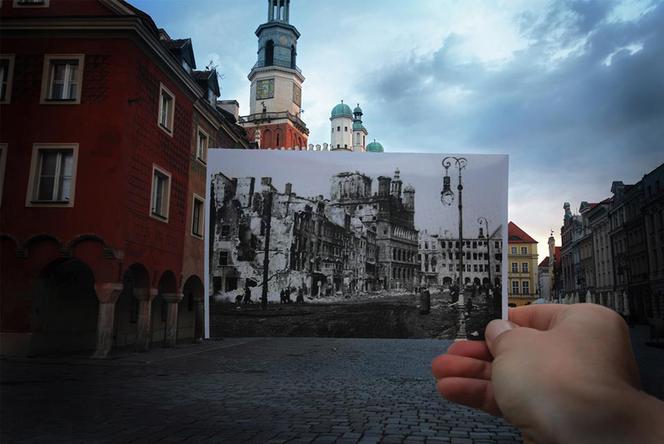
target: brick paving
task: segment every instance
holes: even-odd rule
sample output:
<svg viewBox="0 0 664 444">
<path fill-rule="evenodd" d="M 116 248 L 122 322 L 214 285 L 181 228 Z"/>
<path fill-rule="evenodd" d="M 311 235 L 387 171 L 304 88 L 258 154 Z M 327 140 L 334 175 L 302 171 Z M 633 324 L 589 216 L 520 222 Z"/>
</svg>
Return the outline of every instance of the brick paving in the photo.
<svg viewBox="0 0 664 444">
<path fill-rule="evenodd" d="M 445 401 L 436 394 L 429 368 L 431 359 L 445 350 L 451 341 L 430 340 L 277 338 L 235 338 L 172 349 L 157 349 L 145 354 L 123 353 L 108 361 L 94 361 L 84 357 L 60 359 L 6 359 L 1 362 L 1 407 L 0 442 L 57 442 L 108 443 L 124 442 L 299 443 L 506 443 L 522 442 L 519 433 L 503 421 Z M 664 367 L 664 351 L 635 345 L 646 389 L 660 390 L 661 383 L 653 383 Z"/>
</svg>

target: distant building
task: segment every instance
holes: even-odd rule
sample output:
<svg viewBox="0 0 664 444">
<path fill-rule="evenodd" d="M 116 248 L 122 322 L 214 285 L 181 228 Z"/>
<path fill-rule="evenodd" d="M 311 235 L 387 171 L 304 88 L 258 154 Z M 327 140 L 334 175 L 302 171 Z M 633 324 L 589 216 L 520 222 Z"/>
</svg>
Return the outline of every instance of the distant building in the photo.
<svg viewBox="0 0 664 444">
<path fill-rule="evenodd" d="M 538 283 L 537 272 L 538 259 L 537 246 L 537 242 L 529 235 L 514 223 L 509 221 L 508 228 L 508 258 L 507 262 L 508 270 L 508 291 L 509 303 L 517 306 L 524 305 L 534 302 L 537 298 Z"/>
<path fill-rule="evenodd" d="M 426 286 L 438 285 L 447 287 L 457 284 L 461 268 L 459 262 L 459 240 L 446 230 L 442 233 L 434 234 L 429 233 L 425 230 L 420 232 L 419 241 L 419 253 L 420 271 L 422 278 L 421 285 Z M 477 286 L 490 284 L 494 286 L 500 286 L 502 279 L 502 226 L 500 226 L 487 238 L 482 228 L 479 228 L 478 236 L 465 239 L 463 247 L 464 261 L 464 284 Z"/>
<path fill-rule="evenodd" d="M 562 301 L 560 283 L 561 266 L 560 257 L 560 247 L 555 246 L 555 239 L 553 233 L 548 240 L 549 253 L 538 266 L 539 293 L 541 298 L 550 303 L 559 303 Z"/>
<path fill-rule="evenodd" d="M 642 212 L 644 218 L 649 267 L 650 295 L 651 303 L 646 305 L 646 318 L 659 319 L 660 327 L 664 318 L 664 163 L 643 177 L 644 198 Z"/>
</svg>

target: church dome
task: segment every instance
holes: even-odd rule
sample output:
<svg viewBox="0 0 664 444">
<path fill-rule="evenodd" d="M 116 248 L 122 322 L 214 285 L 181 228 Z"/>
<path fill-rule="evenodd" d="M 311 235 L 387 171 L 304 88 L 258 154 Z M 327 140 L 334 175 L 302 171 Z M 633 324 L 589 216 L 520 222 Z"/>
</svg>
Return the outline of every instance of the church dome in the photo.
<svg viewBox="0 0 664 444">
<path fill-rule="evenodd" d="M 374 140 L 374 141 L 368 144 L 366 148 L 367 153 L 368 152 L 384 152 L 384 149 L 382 145 Z"/>
<path fill-rule="evenodd" d="M 344 117 L 353 118 L 353 114 L 350 107 L 342 101 L 341 103 L 337 105 L 332 109 L 331 115 L 331 119 Z"/>
<path fill-rule="evenodd" d="M 363 112 L 361 108 L 358 103 L 356 108 L 354 109 L 353 113 L 356 114 L 363 114 Z"/>
</svg>

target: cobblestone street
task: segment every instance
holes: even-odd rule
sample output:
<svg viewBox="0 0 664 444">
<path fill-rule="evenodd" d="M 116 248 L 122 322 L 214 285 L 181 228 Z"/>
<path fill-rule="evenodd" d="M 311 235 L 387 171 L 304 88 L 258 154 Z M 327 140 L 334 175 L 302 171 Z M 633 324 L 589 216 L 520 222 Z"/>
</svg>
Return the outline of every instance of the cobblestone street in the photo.
<svg viewBox="0 0 664 444">
<path fill-rule="evenodd" d="M 2 360 L 2 442 L 173 442 L 177 441 L 243 443 L 305 443 L 405 442 L 410 443 L 503 443 L 521 442 L 518 432 L 503 421 L 444 401 L 436 394 L 429 368 L 431 359 L 449 347 L 450 341 L 427 340 L 327 339 L 297 338 L 235 338 L 178 347 L 174 350 L 157 348 L 146 354 L 125 353 L 107 361 L 95 361 L 82 357 Z M 658 390 L 662 387 L 652 382 L 661 376 L 663 350 L 637 350 L 647 388 Z"/>
</svg>

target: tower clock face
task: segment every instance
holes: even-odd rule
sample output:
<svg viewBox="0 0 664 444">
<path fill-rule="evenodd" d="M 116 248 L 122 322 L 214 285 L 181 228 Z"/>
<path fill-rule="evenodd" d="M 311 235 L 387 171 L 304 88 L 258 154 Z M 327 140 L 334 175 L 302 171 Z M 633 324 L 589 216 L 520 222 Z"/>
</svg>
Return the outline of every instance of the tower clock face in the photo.
<svg viewBox="0 0 664 444">
<path fill-rule="evenodd" d="M 257 81 L 256 88 L 256 99 L 258 100 L 269 99 L 274 97 L 274 79 L 265 79 Z"/>
<path fill-rule="evenodd" d="M 293 83 L 293 101 L 297 106 L 301 106 L 301 101 L 302 91 L 300 86 L 295 83 Z"/>
</svg>

